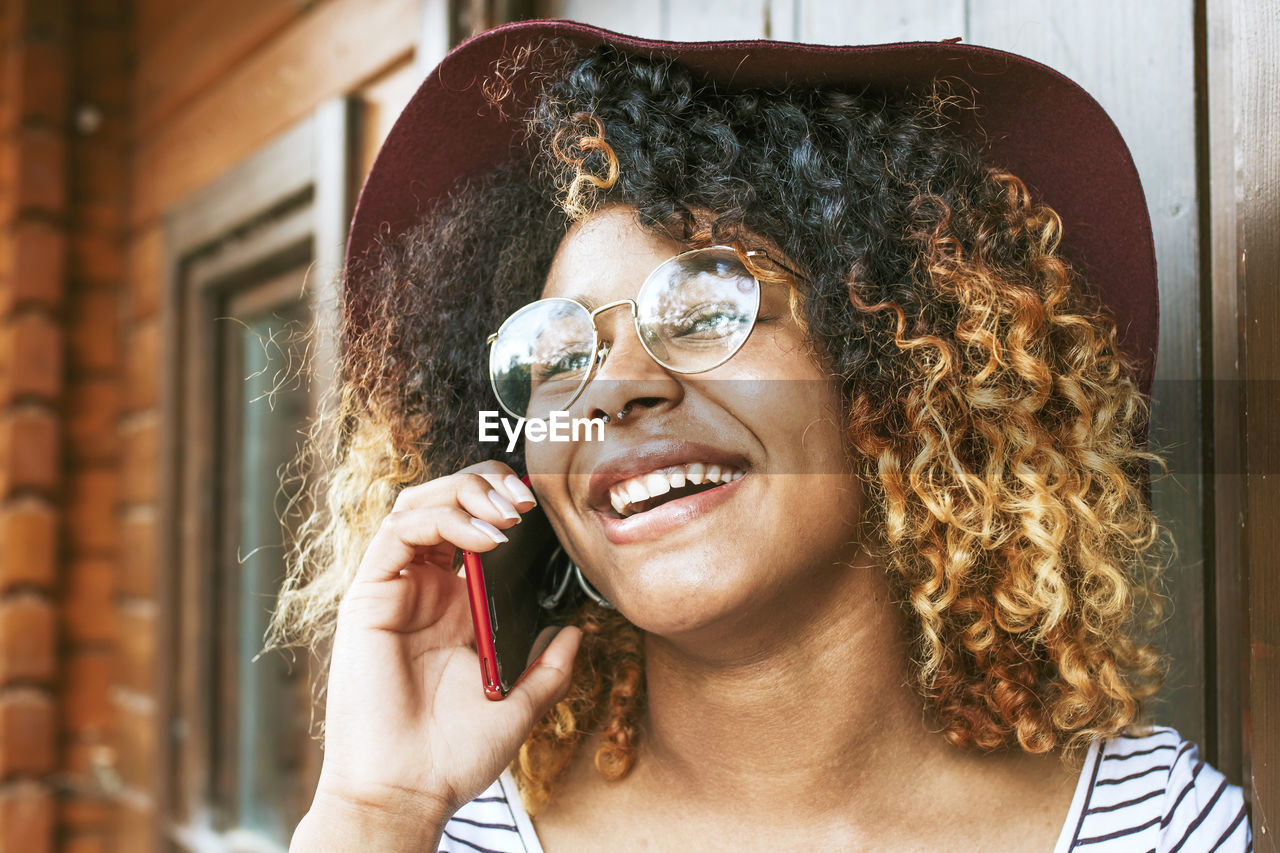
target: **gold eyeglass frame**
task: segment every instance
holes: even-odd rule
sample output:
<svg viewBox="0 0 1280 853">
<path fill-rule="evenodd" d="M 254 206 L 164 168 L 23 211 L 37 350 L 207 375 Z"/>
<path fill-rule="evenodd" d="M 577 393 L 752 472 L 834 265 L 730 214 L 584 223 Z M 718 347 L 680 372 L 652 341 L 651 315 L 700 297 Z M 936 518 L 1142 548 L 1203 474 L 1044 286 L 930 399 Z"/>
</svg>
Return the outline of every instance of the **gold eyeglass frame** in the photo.
<svg viewBox="0 0 1280 853">
<path fill-rule="evenodd" d="M 486 344 L 490 351 L 489 379 L 491 390 L 502 409 L 512 416 L 524 420 L 526 416 L 518 414 L 507 407 L 495 384 L 492 363 L 492 346 L 510 323 L 532 306 L 553 302 L 567 302 L 587 312 L 592 330 L 592 362 L 572 395 L 562 406 L 566 410 L 576 402 L 604 362 L 613 344 L 612 340 L 601 341 L 596 319 L 601 313 L 623 306 L 629 306 L 637 338 L 648 355 L 663 368 L 682 375 L 693 375 L 710 371 L 724 364 L 740 351 L 750 337 L 758 320 L 763 284 L 745 260 L 742 265 L 756 284 L 750 331 L 725 357 L 707 367 L 685 370 L 670 366 L 654 355 L 646 342 L 639 326 L 637 299 L 623 299 L 610 302 L 593 309 L 570 297 L 550 297 L 529 303 L 513 312 L 496 331 L 487 337 Z M 754 257 L 763 257 L 798 278 L 797 274 L 761 250 L 742 250 L 726 245 L 715 245 L 688 250 L 662 261 L 648 274 L 636 293 L 638 298 L 657 272 L 667 265 L 693 255 L 712 251 L 731 252 L 741 260 Z"/>
</svg>

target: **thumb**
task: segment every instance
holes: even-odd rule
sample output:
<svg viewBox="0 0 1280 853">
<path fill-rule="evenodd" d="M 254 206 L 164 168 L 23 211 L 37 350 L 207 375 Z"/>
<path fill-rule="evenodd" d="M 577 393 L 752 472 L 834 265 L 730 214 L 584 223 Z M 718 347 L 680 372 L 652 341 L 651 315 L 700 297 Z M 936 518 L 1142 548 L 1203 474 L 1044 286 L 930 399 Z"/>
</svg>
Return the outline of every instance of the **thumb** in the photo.
<svg viewBox="0 0 1280 853">
<path fill-rule="evenodd" d="M 575 658 L 581 641 L 582 631 L 575 626 L 568 626 L 560 630 L 532 666 L 527 670 L 508 696 L 508 700 L 519 696 L 520 701 L 528 707 L 531 713 L 530 726 L 539 719 L 568 692 Z"/>
</svg>

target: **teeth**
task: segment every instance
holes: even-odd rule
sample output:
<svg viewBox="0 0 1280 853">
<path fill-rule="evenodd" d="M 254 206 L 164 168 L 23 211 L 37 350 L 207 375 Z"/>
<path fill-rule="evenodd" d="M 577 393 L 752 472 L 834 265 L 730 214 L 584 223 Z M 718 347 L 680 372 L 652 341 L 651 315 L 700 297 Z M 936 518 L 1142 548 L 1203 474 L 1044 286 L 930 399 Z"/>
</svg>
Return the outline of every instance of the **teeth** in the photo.
<svg viewBox="0 0 1280 853">
<path fill-rule="evenodd" d="M 727 484 L 744 476 L 745 472 L 732 466 L 710 465 L 698 462 L 661 469 L 634 477 L 616 484 L 610 490 L 609 497 L 612 507 L 619 515 L 626 516 L 631 514 L 635 505 L 670 492 L 674 488 L 681 488 L 689 484 Z"/>
<path fill-rule="evenodd" d="M 648 499 L 650 496 L 643 483 L 640 479 L 633 479 L 626 482 L 626 493 L 630 503 L 638 503 Z"/>
<path fill-rule="evenodd" d="M 652 472 L 644 476 L 644 485 L 650 498 L 659 496 L 668 493 L 672 488 L 672 484 L 666 475 L 661 472 Z"/>
</svg>

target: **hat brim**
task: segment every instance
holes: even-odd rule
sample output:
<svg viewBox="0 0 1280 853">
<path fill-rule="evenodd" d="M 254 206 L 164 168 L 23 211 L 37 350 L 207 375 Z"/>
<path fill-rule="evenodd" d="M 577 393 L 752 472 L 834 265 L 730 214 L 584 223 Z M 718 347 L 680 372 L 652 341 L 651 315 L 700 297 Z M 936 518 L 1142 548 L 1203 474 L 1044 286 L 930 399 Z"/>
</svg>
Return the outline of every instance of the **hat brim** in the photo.
<svg viewBox="0 0 1280 853">
<path fill-rule="evenodd" d="M 1042 64 L 1011 53 L 952 42 L 924 42 L 861 46 L 829 46 L 770 41 L 676 42 L 640 39 L 569 21 L 526 21 L 495 28 L 468 40 L 449 53 L 420 86 L 389 133 L 360 192 L 348 239 L 345 301 L 349 321 L 358 329 L 368 303 L 363 288 L 368 265 L 377 263 L 377 244 L 408 231 L 463 178 L 482 174 L 503 163 L 532 156 L 522 141 L 523 125 L 518 110 L 499 115 L 481 90 L 495 63 L 517 47 L 556 37 L 588 49 L 607 42 L 625 52 L 673 59 L 702 74 L 723 90 L 817 86 L 901 92 L 926 90 L 937 77 L 956 82 L 976 108 L 960 113 L 956 130 L 976 140 L 987 162 L 1021 177 L 1037 200 L 1054 208 L 1063 220 L 1061 252 L 1085 277 L 1118 321 L 1121 347 L 1140 367 L 1136 382 L 1148 394 L 1155 365 L 1158 327 L 1158 299 L 1155 255 L 1149 216 L 1138 174 L 1119 131 L 1100 105 L 1076 83 Z"/>
</svg>

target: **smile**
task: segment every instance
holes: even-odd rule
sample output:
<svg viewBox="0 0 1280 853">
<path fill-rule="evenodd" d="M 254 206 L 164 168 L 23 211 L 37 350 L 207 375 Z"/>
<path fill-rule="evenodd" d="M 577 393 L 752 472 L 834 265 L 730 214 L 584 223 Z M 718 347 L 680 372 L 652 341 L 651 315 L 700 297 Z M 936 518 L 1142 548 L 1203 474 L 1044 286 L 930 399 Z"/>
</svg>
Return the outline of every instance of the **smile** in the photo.
<svg viewBox="0 0 1280 853">
<path fill-rule="evenodd" d="M 615 512 L 623 518 L 646 512 L 664 504 L 700 493 L 734 481 L 744 476 L 745 471 L 735 466 L 701 462 L 692 462 L 662 468 L 627 478 L 613 485 L 609 490 L 609 500 Z"/>
</svg>

